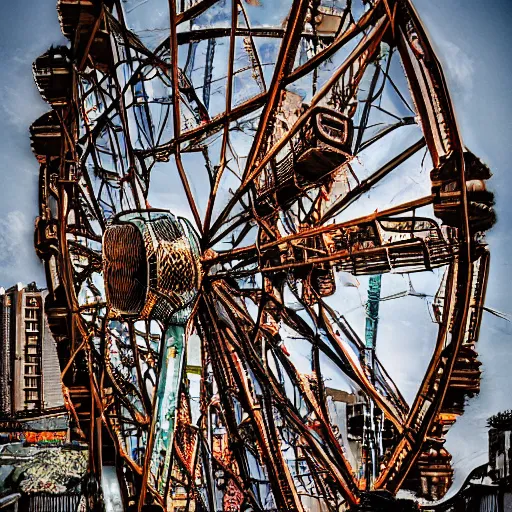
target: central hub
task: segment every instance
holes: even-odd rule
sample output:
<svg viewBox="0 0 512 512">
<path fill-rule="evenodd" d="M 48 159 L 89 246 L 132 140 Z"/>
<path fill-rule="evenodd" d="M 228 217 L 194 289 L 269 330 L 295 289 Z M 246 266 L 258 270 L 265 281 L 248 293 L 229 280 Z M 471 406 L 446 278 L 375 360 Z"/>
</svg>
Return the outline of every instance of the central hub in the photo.
<svg viewBox="0 0 512 512">
<path fill-rule="evenodd" d="M 114 315 L 142 319 L 152 318 L 166 322 L 182 323 L 187 320 L 190 307 L 197 294 L 200 282 L 200 255 L 198 238 L 193 228 L 185 219 L 177 218 L 168 211 L 155 210 L 120 213 L 107 228 L 103 237 L 103 272 L 108 305 Z"/>
</svg>

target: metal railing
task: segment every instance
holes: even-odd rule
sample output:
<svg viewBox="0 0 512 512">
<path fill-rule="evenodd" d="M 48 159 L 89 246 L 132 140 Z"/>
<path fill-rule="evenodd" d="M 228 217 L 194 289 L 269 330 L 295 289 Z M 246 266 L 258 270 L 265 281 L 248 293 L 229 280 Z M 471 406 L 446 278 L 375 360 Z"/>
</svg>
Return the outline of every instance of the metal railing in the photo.
<svg viewBox="0 0 512 512">
<path fill-rule="evenodd" d="M 27 494 L 22 496 L 19 501 L 19 510 L 25 512 L 76 512 L 80 503 L 81 495 L 76 493 L 53 494 L 41 492 L 39 493 Z"/>
</svg>

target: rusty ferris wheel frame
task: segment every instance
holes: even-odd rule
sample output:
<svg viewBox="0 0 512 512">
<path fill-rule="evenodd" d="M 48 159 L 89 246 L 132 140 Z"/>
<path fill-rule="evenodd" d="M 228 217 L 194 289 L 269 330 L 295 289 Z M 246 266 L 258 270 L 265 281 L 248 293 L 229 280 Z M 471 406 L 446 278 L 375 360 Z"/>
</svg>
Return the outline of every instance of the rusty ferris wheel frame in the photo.
<svg viewBox="0 0 512 512">
<path fill-rule="evenodd" d="M 99 479 L 109 443 L 114 444 L 125 509 L 156 502 L 167 510 L 304 510 L 318 505 L 334 511 L 359 505 L 366 490 L 412 488 L 428 499 L 442 497 L 452 483 L 451 457 L 443 446 L 446 432 L 463 410 L 465 397 L 478 392 L 480 373 L 476 349 L 490 257 L 482 233 L 493 224 L 492 195 L 484 189 L 490 170 L 463 146 L 441 67 L 418 16 L 409 0 L 340 1 L 292 0 L 280 22 L 270 27 L 257 0 L 153 2 L 164 8 L 162 27 L 129 30 L 138 6 L 116 0 L 58 0 L 59 21 L 70 46 L 52 48 L 33 63 L 36 85 L 52 109 L 31 126 L 32 146 L 40 164 L 40 214 L 36 227 L 36 250 L 45 263 L 49 292 L 45 309 L 59 349 L 64 389 L 76 436 L 91 443 L 90 474 Z M 372 306 L 378 306 L 381 274 L 429 271 L 445 268 L 432 308 L 438 332 L 432 357 L 414 401 L 408 405 L 380 362 L 375 351 L 377 316 L 367 304 L 370 333 L 365 342 L 327 300 L 336 294 L 336 273 L 375 276 L 370 286 L 379 287 Z M 355 218 L 338 218 L 366 194 L 407 166 L 430 166 L 428 194 Z M 151 177 L 162 169 L 174 176 L 189 209 L 186 220 L 152 206 Z M 310 372 L 301 371 L 294 359 L 295 346 L 283 342 L 283 327 L 309 346 Z M 350 384 L 353 394 L 327 388 L 322 375 L 328 360 Z M 332 405 L 337 400 L 346 408 L 349 437 L 335 420 Z M 376 152 L 383 158 L 365 174 L 360 163 Z M 408 130 L 403 146 L 393 147 L 392 138 Z"/>
</svg>

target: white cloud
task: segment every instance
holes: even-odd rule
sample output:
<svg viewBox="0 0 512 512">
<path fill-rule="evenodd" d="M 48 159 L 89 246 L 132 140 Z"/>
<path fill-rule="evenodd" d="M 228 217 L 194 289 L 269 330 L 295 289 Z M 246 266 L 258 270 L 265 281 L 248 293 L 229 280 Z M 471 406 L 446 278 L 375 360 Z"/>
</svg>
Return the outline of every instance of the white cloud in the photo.
<svg viewBox="0 0 512 512">
<path fill-rule="evenodd" d="M 451 40 L 440 37 L 435 38 L 435 45 L 437 49 L 437 56 L 442 60 L 444 74 L 447 78 L 449 87 L 451 94 L 459 96 L 462 101 L 467 102 L 471 99 L 473 92 L 473 80 L 475 72 L 475 60 L 469 55 L 459 46 Z"/>
<path fill-rule="evenodd" d="M 2 86 L 0 90 L 2 101 L 0 108 L 5 115 L 4 122 L 14 129 L 18 132 L 26 133 L 31 123 L 44 112 L 51 108 L 41 99 L 34 81 L 30 79 L 32 72 L 32 66 L 31 62 L 37 55 L 36 48 L 23 52 L 19 48 L 13 56 L 7 59 L 5 68 L 9 70 L 9 74 L 11 78 L 7 85 Z"/>
<path fill-rule="evenodd" d="M 41 270 L 37 268 L 38 264 L 33 247 L 33 224 L 22 211 L 17 210 L 8 212 L 4 217 L 0 218 L 0 282 L 7 287 L 29 275 L 35 279 L 41 277 Z M 45 284 L 41 281 L 40 285 Z"/>
</svg>

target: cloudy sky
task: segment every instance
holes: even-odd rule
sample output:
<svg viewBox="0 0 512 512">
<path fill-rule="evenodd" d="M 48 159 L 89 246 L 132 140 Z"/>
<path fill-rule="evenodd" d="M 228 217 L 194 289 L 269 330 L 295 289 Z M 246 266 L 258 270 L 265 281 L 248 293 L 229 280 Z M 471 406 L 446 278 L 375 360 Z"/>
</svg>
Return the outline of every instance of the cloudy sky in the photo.
<svg viewBox="0 0 512 512">
<path fill-rule="evenodd" d="M 510 49 L 512 45 L 512 2 L 504 0 L 416 0 L 415 4 L 431 36 L 445 69 L 465 144 L 489 165 L 494 173 L 492 183 L 497 199 L 498 224 L 488 235 L 492 256 L 490 279 L 486 304 L 503 312 L 512 313 L 510 294 L 512 273 L 509 261 L 512 248 L 512 190 L 506 173 L 510 170 L 512 102 L 512 75 Z M 34 280 L 44 287 L 44 274 L 32 248 L 33 224 L 37 211 L 37 186 L 38 166 L 30 151 L 28 125 L 49 108 L 40 99 L 32 80 L 31 62 L 52 44 L 63 43 L 55 11 L 55 0 L 19 0 L 5 4 L 3 9 L 0 34 L 0 133 L 0 149 L 2 156 L 0 163 L 0 286 L 8 287 L 19 281 L 26 283 Z M 478 349 L 483 365 L 483 376 L 481 394 L 469 403 L 464 417 L 459 420 L 449 433 L 448 446 L 454 458 L 457 482 L 461 482 L 469 470 L 487 461 L 487 439 L 486 418 L 504 408 L 512 408 L 512 379 L 509 374 L 512 357 L 512 324 L 485 314 Z"/>
</svg>

